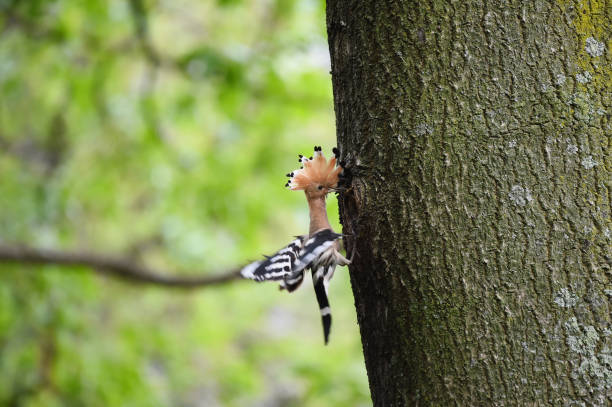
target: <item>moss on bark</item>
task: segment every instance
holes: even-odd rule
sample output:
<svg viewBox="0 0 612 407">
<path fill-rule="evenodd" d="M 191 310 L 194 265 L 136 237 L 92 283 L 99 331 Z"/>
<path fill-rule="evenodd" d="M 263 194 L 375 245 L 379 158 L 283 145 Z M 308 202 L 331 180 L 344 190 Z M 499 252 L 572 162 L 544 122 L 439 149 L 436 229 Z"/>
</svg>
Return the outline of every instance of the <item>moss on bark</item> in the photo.
<svg viewBox="0 0 612 407">
<path fill-rule="evenodd" d="M 534 2 L 408 2 L 342 1 L 328 1 L 328 28 L 339 148 L 355 174 L 353 190 L 342 197 L 340 207 L 345 233 L 355 233 L 357 253 L 350 271 L 374 405 L 575 405 L 603 405 L 610 400 L 612 380 L 610 217 L 611 53 L 611 8 L 609 2 L 538 1 Z"/>
</svg>

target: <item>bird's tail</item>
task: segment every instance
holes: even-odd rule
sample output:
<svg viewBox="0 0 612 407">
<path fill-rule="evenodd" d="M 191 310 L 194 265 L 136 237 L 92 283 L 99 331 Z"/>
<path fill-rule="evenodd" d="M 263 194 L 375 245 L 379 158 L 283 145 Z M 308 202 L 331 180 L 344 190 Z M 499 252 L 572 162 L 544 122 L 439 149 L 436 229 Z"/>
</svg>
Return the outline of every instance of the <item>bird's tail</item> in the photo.
<svg viewBox="0 0 612 407">
<path fill-rule="evenodd" d="M 312 275 L 314 288 L 315 292 L 321 315 L 324 335 L 324 340 L 326 345 L 328 343 L 330 330 L 331 326 L 331 312 L 327 295 L 327 288 L 325 283 L 325 279 L 322 272 L 313 272 Z"/>
</svg>

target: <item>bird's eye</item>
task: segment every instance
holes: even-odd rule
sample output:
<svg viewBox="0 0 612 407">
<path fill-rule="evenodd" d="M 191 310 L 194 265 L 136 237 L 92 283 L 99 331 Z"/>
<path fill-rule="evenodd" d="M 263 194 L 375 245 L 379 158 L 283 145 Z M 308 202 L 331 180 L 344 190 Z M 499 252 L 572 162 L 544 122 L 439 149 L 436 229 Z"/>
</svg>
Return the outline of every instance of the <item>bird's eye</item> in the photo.
<svg viewBox="0 0 612 407">
<path fill-rule="evenodd" d="M 321 186 L 320 184 L 318 187 L 318 190 L 322 190 L 323 188 L 322 184 Z"/>
</svg>

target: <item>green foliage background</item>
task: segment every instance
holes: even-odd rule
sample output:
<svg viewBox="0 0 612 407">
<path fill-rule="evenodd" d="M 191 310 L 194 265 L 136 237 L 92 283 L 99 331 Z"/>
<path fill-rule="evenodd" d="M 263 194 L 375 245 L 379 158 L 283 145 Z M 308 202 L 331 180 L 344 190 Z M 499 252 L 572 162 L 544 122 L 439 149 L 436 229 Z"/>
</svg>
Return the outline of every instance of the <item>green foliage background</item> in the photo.
<svg viewBox="0 0 612 407">
<path fill-rule="evenodd" d="M 316 143 L 329 152 L 335 139 L 323 1 L 303 0 L 241 1 L 155 0 L 26 1 L 0 0 L 0 242 L 120 254 L 173 273 L 219 272 L 254 259 L 285 244 L 291 236 L 307 231 L 307 208 L 302 194 L 284 190 L 284 174 L 297 167 L 297 153 L 308 154 Z M 0 264 L 0 405 L 41 406 L 353 406 L 371 404 L 347 272 L 340 268 L 330 288 L 334 322 L 330 346 L 324 347 L 316 302 L 309 283 L 292 296 L 272 285 L 243 282 L 188 292 L 136 285 L 105 278 L 85 270 Z M 337 226 L 337 204 L 331 196 L 329 210 Z"/>
</svg>

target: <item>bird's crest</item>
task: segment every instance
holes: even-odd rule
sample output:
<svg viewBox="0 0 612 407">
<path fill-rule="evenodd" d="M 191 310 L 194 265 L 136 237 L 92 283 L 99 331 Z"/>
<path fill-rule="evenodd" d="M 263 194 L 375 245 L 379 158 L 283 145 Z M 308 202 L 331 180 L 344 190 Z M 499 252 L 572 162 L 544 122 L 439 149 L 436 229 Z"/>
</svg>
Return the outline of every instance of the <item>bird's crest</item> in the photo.
<svg viewBox="0 0 612 407">
<path fill-rule="evenodd" d="M 323 155 L 321 146 L 314 146 L 314 157 L 307 158 L 299 154 L 299 161 L 302 165 L 302 167 L 287 174 L 289 178 L 286 185 L 292 190 L 305 190 L 311 185 L 319 185 L 329 189 L 336 188 L 339 180 L 339 176 L 344 167 L 337 165 L 338 151 L 336 148 L 333 149 L 334 155 L 329 161 Z"/>
</svg>

